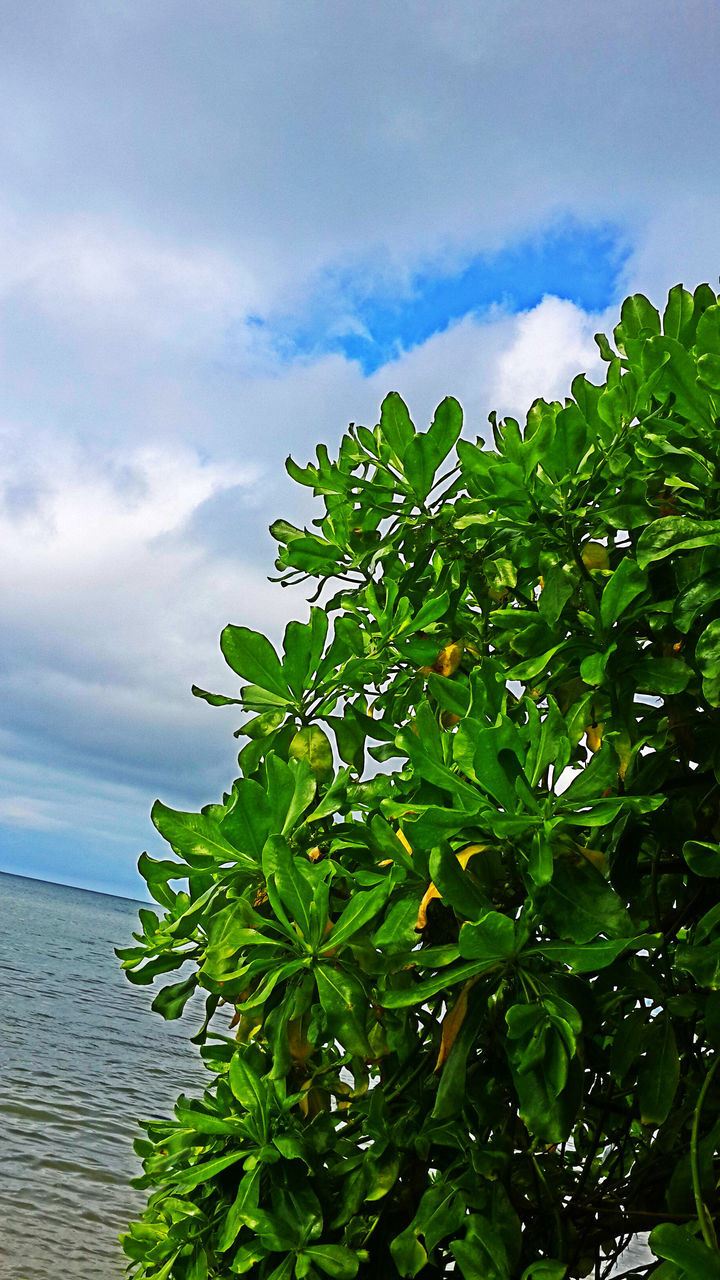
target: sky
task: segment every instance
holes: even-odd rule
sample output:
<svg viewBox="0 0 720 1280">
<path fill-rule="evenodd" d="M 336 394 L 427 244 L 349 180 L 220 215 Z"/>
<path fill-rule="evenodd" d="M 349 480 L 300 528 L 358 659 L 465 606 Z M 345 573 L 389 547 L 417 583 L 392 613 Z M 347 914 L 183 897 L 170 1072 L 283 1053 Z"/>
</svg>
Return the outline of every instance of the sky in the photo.
<svg viewBox="0 0 720 1280">
<path fill-rule="evenodd" d="M 306 616 L 305 598 L 266 581 L 275 559 L 267 525 L 278 516 L 307 521 L 314 513 L 283 471 L 287 453 L 304 463 L 322 440 L 333 450 L 350 420 L 374 425 L 383 395 L 398 389 L 421 427 L 446 393 L 463 402 L 468 437 L 484 433 L 490 410 L 523 415 L 537 396 L 564 396 L 575 373 L 601 374 L 593 333 L 612 329 L 623 297 L 639 289 L 661 304 L 671 284 L 717 283 L 720 271 L 719 24 L 715 0 L 609 0 L 600 7 L 571 0 L 366 0 L 355 6 L 321 0 L 26 0 L 4 12 L 0 67 L 0 596 L 0 701 L 0 870 L 136 897 L 145 896 L 135 868 L 140 851 L 160 849 L 148 815 L 154 798 L 187 810 L 218 799 L 237 773 L 236 714 L 192 698 L 191 684 L 232 694 L 238 684 L 219 654 L 218 633 L 230 621 L 279 636 L 288 618 Z"/>
</svg>

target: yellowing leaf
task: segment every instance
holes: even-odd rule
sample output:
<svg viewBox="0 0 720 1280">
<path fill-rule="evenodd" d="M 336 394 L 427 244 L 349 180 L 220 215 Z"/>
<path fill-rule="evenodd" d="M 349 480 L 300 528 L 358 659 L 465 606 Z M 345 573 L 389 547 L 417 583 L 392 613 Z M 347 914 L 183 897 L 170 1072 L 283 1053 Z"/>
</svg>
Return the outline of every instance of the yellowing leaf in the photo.
<svg viewBox="0 0 720 1280">
<path fill-rule="evenodd" d="M 412 856 L 412 849 L 409 843 L 402 830 L 398 830 L 395 834 L 396 834 L 397 838 L 406 850 L 409 855 Z"/>
<path fill-rule="evenodd" d="M 430 902 L 435 898 L 440 898 L 441 894 L 432 881 L 420 903 L 417 920 L 415 928 L 420 931 L 427 926 L 427 909 Z"/>
<path fill-rule="evenodd" d="M 585 730 L 587 745 L 590 751 L 594 753 L 598 751 L 602 743 L 604 728 L 604 722 L 597 722 L 588 725 Z"/>
<path fill-rule="evenodd" d="M 583 857 L 593 865 L 600 873 L 604 875 L 607 869 L 607 861 L 605 855 L 602 851 L 593 849 L 584 846 L 580 851 Z"/>
<path fill-rule="evenodd" d="M 431 882 L 420 904 L 415 930 L 423 930 L 427 925 L 427 909 L 431 901 L 435 898 L 441 898 L 441 894 L 433 882 Z M 470 858 L 476 854 L 484 851 L 487 846 L 478 844 L 470 844 L 456 854 L 457 859 L 464 871 Z"/>
<path fill-rule="evenodd" d="M 476 977 L 470 979 L 463 987 L 453 1007 L 447 1012 L 442 1024 L 442 1033 L 440 1049 L 434 1069 L 434 1073 L 440 1072 L 445 1064 L 465 1018 L 467 1010 L 469 990 L 478 979 Z"/>
<path fill-rule="evenodd" d="M 607 547 L 602 544 L 592 541 L 585 544 L 582 550 L 581 555 L 582 561 L 588 571 L 593 572 L 601 570 L 605 570 L 609 568 L 609 556 Z"/>
<path fill-rule="evenodd" d="M 287 1034 L 290 1053 L 294 1062 L 304 1065 L 313 1052 L 315 1046 L 308 1041 L 306 1032 L 303 1026 L 303 1017 L 289 1020 L 287 1027 Z"/>
<path fill-rule="evenodd" d="M 462 657 L 464 646 L 459 642 L 451 642 L 439 651 L 431 670 L 442 676 L 447 677 L 451 676 L 457 669 L 460 663 Z"/>
</svg>

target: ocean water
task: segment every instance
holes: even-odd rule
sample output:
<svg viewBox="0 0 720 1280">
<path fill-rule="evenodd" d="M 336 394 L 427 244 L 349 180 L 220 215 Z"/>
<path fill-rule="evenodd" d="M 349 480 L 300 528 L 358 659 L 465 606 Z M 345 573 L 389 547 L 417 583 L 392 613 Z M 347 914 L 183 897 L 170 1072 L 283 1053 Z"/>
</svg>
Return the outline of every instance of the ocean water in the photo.
<svg viewBox="0 0 720 1280">
<path fill-rule="evenodd" d="M 130 944 L 140 903 L 0 873 L 0 1120 L 4 1147 L 0 1169 L 0 1280 L 123 1280 L 126 1265 L 117 1236 L 142 1209 L 145 1196 L 128 1185 L 141 1168 L 132 1148 L 133 1137 L 142 1136 L 135 1121 L 169 1116 L 178 1092 L 199 1095 L 209 1077 L 189 1037 L 202 1020 L 202 1002 L 190 1003 L 181 1021 L 168 1023 L 150 1011 L 153 988 L 133 987 L 124 976 L 112 948 Z M 612 1274 L 618 1274 L 650 1257 L 637 1239 Z"/>
<path fill-rule="evenodd" d="M 201 1000 L 180 1021 L 168 1023 L 149 1010 L 154 989 L 130 985 L 112 948 L 131 944 L 139 904 L 133 901 L 0 873 L 0 1123 L 4 1145 L 0 1173 L 0 1277 L 9 1280 L 122 1280 L 126 1266 L 117 1236 L 142 1209 L 145 1194 L 129 1187 L 129 1180 L 141 1171 L 131 1143 L 142 1134 L 135 1121 L 170 1116 L 175 1097 L 181 1090 L 198 1096 L 209 1077 L 189 1037 L 203 1019 Z"/>
</svg>

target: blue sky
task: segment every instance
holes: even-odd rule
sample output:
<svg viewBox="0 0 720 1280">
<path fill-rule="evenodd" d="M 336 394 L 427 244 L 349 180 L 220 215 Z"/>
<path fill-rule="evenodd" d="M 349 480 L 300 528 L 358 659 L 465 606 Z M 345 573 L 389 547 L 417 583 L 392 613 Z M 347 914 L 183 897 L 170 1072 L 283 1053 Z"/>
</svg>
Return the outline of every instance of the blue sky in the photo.
<svg viewBox="0 0 720 1280">
<path fill-rule="evenodd" d="M 491 409 L 522 414 L 537 394 L 563 395 L 576 372 L 600 370 L 593 332 L 614 325 L 620 299 L 637 288 L 660 301 L 673 282 L 716 281 L 720 267 L 720 174 L 706 150 L 720 123 L 717 8 L 708 0 L 608 0 L 602 11 L 567 0 L 478 1 L 295 5 L 289 0 L 152 0 L 39 0 L 7 14 L 0 53 L 0 294 L 3 332 L 0 347 L 0 586 L 1 598 L 0 869 L 137 896 L 143 890 L 134 867 L 142 848 L 158 848 L 148 815 L 154 797 L 188 809 L 216 799 L 235 776 L 235 715 L 192 699 L 190 685 L 231 690 L 216 638 L 228 620 L 279 634 L 290 616 L 303 616 L 305 600 L 271 585 L 273 547 L 266 526 L 277 516 L 308 519 L 307 499 L 283 475 L 284 456 L 308 457 L 321 438 L 332 448 L 350 419 L 372 425 L 385 392 L 399 389 L 420 424 L 448 392 L 462 400 L 470 435 L 483 430 Z"/>
<path fill-rule="evenodd" d="M 482 318 L 493 306 L 511 314 L 533 310 L 547 295 L 568 300 L 587 312 L 596 313 L 621 300 L 618 283 L 631 252 L 626 233 L 619 225 L 584 225 L 565 217 L 529 236 L 511 240 L 493 254 L 467 253 L 450 264 L 441 261 L 418 266 L 403 277 L 389 271 L 380 276 L 372 268 L 325 269 L 311 284 L 296 313 L 249 316 L 249 322 L 268 337 L 280 360 L 315 359 L 330 352 L 358 362 L 364 375 L 371 374 L 466 317 Z"/>
</svg>

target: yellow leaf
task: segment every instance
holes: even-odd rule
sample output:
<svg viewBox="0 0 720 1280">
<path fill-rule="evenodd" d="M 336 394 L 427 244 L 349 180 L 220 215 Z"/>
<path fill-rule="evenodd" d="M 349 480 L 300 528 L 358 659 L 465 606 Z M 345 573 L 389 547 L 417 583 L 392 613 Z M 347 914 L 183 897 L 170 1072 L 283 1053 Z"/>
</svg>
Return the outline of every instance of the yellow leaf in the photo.
<svg viewBox="0 0 720 1280">
<path fill-rule="evenodd" d="M 412 849 L 409 843 L 402 830 L 398 830 L 396 833 L 397 838 L 403 846 L 409 855 L 412 856 Z"/>
<path fill-rule="evenodd" d="M 589 572 L 593 572 L 601 570 L 605 570 L 609 568 L 609 556 L 607 547 L 602 544 L 596 542 L 590 541 L 583 548 L 581 554 L 582 561 L 584 565 Z"/>
<path fill-rule="evenodd" d="M 427 909 L 431 901 L 436 898 L 441 899 L 441 894 L 432 881 L 420 904 L 417 920 L 415 926 L 416 930 L 423 930 L 427 925 Z M 477 844 L 470 844 L 456 854 L 457 859 L 462 869 L 466 868 L 468 861 L 476 854 L 484 851 L 488 846 Z"/>
<path fill-rule="evenodd" d="M 451 676 L 459 666 L 463 652 L 463 644 L 460 642 L 451 642 L 440 650 L 433 665 L 432 670 L 436 673 L 442 676 L 447 677 Z"/>
<path fill-rule="evenodd" d="M 435 898 L 440 898 L 441 894 L 432 881 L 420 904 L 415 930 L 423 930 L 427 925 L 427 909 L 430 902 Z"/>
<path fill-rule="evenodd" d="M 469 991 L 473 984 L 477 981 L 477 977 L 471 979 L 465 984 L 452 1008 L 447 1012 L 442 1025 L 442 1033 L 440 1049 L 434 1069 L 434 1073 L 440 1072 L 445 1064 L 465 1018 L 467 1009 Z"/>
<path fill-rule="evenodd" d="M 595 722 L 585 727 L 586 739 L 589 750 L 594 753 L 599 750 L 602 742 L 604 727 L 604 722 Z"/>
</svg>

